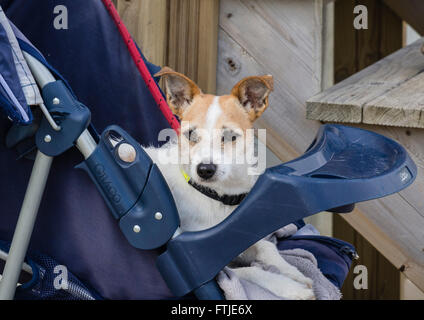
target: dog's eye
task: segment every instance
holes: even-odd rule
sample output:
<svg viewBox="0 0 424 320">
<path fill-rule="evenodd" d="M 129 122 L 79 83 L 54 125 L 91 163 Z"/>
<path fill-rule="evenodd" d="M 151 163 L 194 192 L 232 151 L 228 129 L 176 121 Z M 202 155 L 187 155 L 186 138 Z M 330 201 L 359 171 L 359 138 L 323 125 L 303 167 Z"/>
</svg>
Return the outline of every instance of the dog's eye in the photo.
<svg viewBox="0 0 424 320">
<path fill-rule="evenodd" d="M 191 142 L 193 142 L 195 143 L 199 141 L 199 138 L 195 130 L 193 129 L 189 129 L 183 133 L 186 138 Z"/>
<path fill-rule="evenodd" d="M 222 142 L 223 143 L 231 141 L 232 142 L 236 141 L 237 137 L 240 136 L 239 134 L 231 130 L 224 130 L 221 140 Z"/>
</svg>

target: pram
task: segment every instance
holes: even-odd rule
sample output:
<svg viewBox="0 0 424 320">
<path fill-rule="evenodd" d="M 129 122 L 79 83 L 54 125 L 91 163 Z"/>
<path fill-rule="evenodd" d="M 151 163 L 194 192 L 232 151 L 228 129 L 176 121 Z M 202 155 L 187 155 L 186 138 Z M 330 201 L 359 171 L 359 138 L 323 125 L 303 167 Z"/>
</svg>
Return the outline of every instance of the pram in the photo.
<svg viewBox="0 0 424 320">
<path fill-rule="evenodd" d="M 159 69 L 145 61 L 120 22 L 110 1 L 87 1 L 77 0 L 54 2 L 24 1 L 14 0 L 0 2 L 7 15 L 41 51 L 49 61 L 14 28 L 18 44 L 39 86 L 44 87 L 41 99 L 29 104 L 46 104 L 39 128 L 28 127 L 36 113 L 29 109 L 17 72 L 2 70 L 16 65 L 10 51 L 0 66 L 9 90 L 2 86 L 2 107 L 15 124 L 5 118 L 1 120 L 1 138 L 18 149 L 20 156 L 28 156 L 33 150 L 34 131 L 38 147 L 45 155 L 58 156 L 52 169 L 27 256 L 27 269 L 33 272 L 32 279 L 18 288 L 15 298 L 133 298 L 162 298 L 181 297 L 193 291 L 199 299 L 223 298 L 213 279 L 228 262 L 249 246 L 278 228 L 324 210 L 342 213 L 352 211 L 354 203 L 381 197 L 399 191 L 412 183 L 416 175 L 416 167 L 403 148 L 395 142 L 376 134 L 362 130 L 334 125 L 323 126 L 308 151 L 301 157 L 283 165 L 268 169 L 236 211 L 222 223 L 211 229 L 172 237 L 178 225 L 178 216 L 169 191 L 158 173 L 141 148 L 137 148 L 139 158 L 129 171 L 122 169 L 105 141 L 110 132 L 118 133 L 131 145 L 156 143 L 159 131 L 170 126 L 177 128 L 177 123 L 170 113 L 152 75 Z M 6 205 L 0 216 L 0 238 L 10 242 L 17 217 L 16 212 L 25 191 L 26 181 L 33 162 L 27 160 L 15 161 L 15 152 L 2 147 L 0 197 Z M 13 260 L 13 243 L 0 287 L 1 298 L 12 298 L 26 245 Z M 74 26 L 69 30 L 54 30 L 51 19 L 46 18 L 58 4 L 66 6 L 69 13 L 79 13 L 72 18 Z M 71 285 L 66 294 L 48 286 L 57 264 L 58 260 L 73 274 L 68 277 Z M 82 160 L 75 148 L 68 150 L 76 143 L 87 160 L 83 166 L 91 175 L 101 193 L 86 176 L 72 169 Z M 50 163 L 42 154 L 36 158 L 45 164 L 34 190 L 41 196 Z M 110 177 L 124 196 L 122 201 L 113 201 L 115 193 L 106 188 L 105 177 Z M 93 126 L 89 126 L 90 112 L 79 101 L 90 107 L 92 122 L 96 128 L 104 128 L 113 122 L 125 128 L 130 135 L 118 127 L 107 127 L 99 137 Z M 165 218 L 159 226 L 151 218 L 159 207 Z M 132 228 L 140 224 L 147 233 L 135 234 Z M 18 238 L 27 243 L 32 233 L 24 232 Z M 96 174 L 96 163 L 105 164 L 101 175 Z M 25 123 L 33 134 L 12 128 L 22 128 Z M 135 171 L 140 179 L 142 185 L 131 180 Z M 74 70 L 76 65 L 85 72 L 83 76 Z M 64 77 L 54 70 L 51 65 L 55 66 Z M 143 78 L 138 70 L 143 69 Z"/>
</svg>

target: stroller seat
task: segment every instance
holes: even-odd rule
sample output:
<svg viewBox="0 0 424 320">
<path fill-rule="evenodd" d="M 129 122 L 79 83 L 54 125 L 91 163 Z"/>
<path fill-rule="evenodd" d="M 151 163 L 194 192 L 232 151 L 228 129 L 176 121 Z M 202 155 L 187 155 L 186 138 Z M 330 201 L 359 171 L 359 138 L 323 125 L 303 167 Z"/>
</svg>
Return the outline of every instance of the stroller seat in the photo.
<svg viewBox="0 0 424 320">
<path fill-rule="evenodd" d="M 403 148 L 396 142 L 378 134 L 360 129 L 337 125 L 323 125 L 314 141 L 305 154 L 290 162 L 268 169 L 261 175 L 250 193 L 235 211 L 219 225 L 204 231 L 184 233 L 168 242 L 167 251 L 158 257 L 158 267 L 171 290 L 178 297 L 194 290 L 197 296 L 219 298 L 219 292 L 212 280 L 225 265 L 253 244 L 279 228 L 322 211 L 330 211 L 342 213 L 352 211 L 355 203 L 385 196 L 400 191 L 412 183 L 417 173 L 416 166 Z"/>
</svg>

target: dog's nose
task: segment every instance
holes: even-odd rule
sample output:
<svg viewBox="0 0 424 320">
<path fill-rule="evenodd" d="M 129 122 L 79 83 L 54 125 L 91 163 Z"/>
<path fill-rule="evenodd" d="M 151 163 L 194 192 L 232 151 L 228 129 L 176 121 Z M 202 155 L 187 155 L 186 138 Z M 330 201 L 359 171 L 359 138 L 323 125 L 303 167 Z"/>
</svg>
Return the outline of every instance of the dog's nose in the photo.
<svg viewBox="0 0 424 320">
<path fill-rule="evenodd" d="M 217 167 L 217 166 L 213 164 L 209 164 L 201 163 L 197 166 L 197 172 L 200 178 L 205 179 L 205 180 L 209 179 L 215 174 Z"/>
</svg>

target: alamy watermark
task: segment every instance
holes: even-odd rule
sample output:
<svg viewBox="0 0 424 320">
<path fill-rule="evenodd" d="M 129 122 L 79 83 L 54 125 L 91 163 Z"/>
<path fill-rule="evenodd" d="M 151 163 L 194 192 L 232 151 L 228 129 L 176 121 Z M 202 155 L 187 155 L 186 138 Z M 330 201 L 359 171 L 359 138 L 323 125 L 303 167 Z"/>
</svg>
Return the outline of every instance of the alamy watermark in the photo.
<svg viewBox="0 0 424 320">
<path fill-rule="evenodd" d="M 353 285 L 356 290 L 367 290 L 368 288 L 368 270 L 366 266 L 362 265 L 356 265 L 353 270 L 353 274 L 357 274 L 358 275 L 354 277 Z"/>
<path fill-rule="evenodd" d="M 55 16 L 53 21 L 53 25 L 56 30 L 63 30 L 61 29 L 67 30 L 68 28 L 68 10 L 66 6 L 62 5 L 58 5 L 54 7 L 53 13 Z"/>
<path fill-rule="evenodd" d="M 69 286 L 68 277 L 68 270 L 66 266 L 62 265 L 56 265 L 54 268 L 53 272 L 57 275 L 54 279 L 53 285 L 56 290 L 68 290 Z"/>
<path fill-rule="evenodd" d="M 158 150 L 158 162 L 163 165 L 172 164 L 189 165 L 195 159 L 200 159 L 204 163 L 212 163 L 216 165 L 229 165 L 233 164 L 238 165 L 247 165 L 248 175 L 258 175 L 264 172 L 266 168 L 266 129 L 249 129 L 241 130 L 215 129 L 209 130 L 200 128 L 194 129 L 181 129 L 182 132 L 178 140 L 177 133 L 172 129 L 164 129 L 160 131 L 158 138 L 158 142 L 178 141 L 178 150 L 177 154 L 174 153 L 170 156 L 168 148 L 162 148 Z M 189 128 L 188 122 L 182 122 L 181 128 Z M 262 143 L 255 142 L 255 132 L 258 140 Z"/>
<path fill-rule="evenodd" d="M 359 30 L 364 29 L 368 29 L 368 8 L 364 5 L 358 5 L 354 7 L 354 9 L 353 13 L 356 14 L 356 15 L 353 21 L 353 25 L 355 29 Z"/>
</svg>

